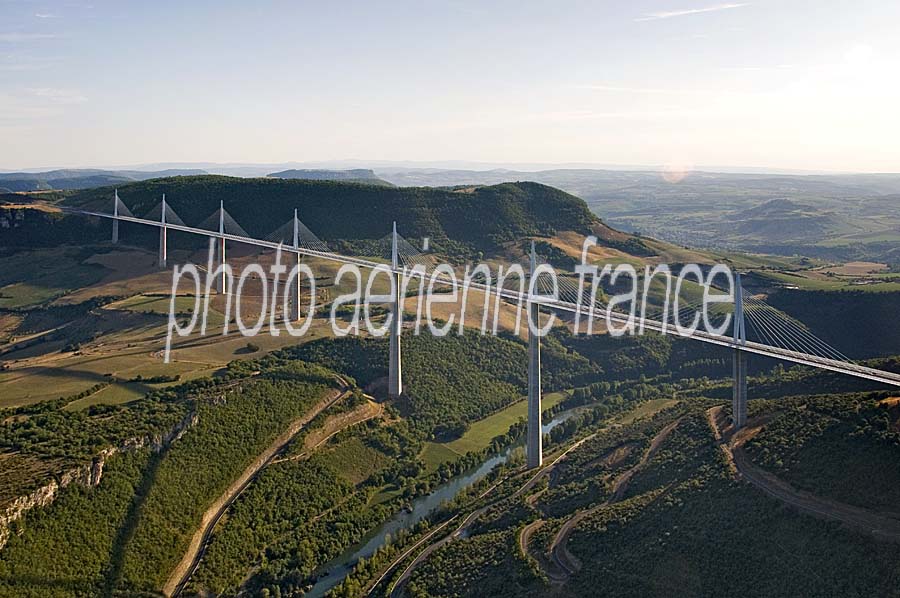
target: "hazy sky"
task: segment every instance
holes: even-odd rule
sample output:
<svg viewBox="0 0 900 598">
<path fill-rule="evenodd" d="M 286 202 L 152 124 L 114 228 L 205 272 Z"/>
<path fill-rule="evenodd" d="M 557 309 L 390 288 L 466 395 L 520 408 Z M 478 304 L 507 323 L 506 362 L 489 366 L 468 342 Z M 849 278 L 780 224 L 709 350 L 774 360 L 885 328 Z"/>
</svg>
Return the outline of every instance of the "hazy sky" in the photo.
<svg viewBox="0 0 900 598">
<path fill-rule="evenodd" d="M 762 0 L 554 1 L 269 2 L 68 1 L 0 0 L 0 169 L 45 166 L 91 166 L 183 161 L 272 162 L 342 159 L 717 165 L 900 172 L 900 0 Z"/>
</svg>

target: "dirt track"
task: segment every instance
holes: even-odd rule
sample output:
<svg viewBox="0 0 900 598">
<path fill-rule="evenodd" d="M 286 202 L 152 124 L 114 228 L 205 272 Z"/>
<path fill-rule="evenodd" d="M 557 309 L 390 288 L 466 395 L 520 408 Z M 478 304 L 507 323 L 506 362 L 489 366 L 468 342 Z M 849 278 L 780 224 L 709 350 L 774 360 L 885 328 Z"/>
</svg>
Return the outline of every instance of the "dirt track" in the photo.
<svg viewBox="0 0 900 598">
<path fill-rule="evenodd" d="M 753 464 L 746 454 L 743 445 L 761 431 L 765 422 L 759 418 L 749 421 L 746 427 L 730 437 L 722 433 L 719 427 L 718 408 L 713 408 L 707 412 L 714 434 L 721 444 L 740 477 L 766 494 L 791 506 L 802 512 L 824 519 L 838 521 L 853 529 L 870 535 L 880 540 L 900 543 L 900 520 L 883 513 L 872 511 L 814 495 L 808 492 L 796 489 L 786 482 Z"/>
<path fill-rule="evenodd" d="M 309 457 L 311 453 L 329 441 L 333 437 L 347 428 L 380 417 L 384 414 L 384 405 L 373 400 L 368 401 L 349 411 L 329 417 L 322 426 L 312 431 L 305 437 L 302 451 L 294 455 L 273 459 L 273 463 L 301 460 Z"/>
<path fill-rule="evenodd" d="M 455 531 L 449 535 L 425 548 L 404 571 L 391 588 L 390 592 L 391 598 L 400 597 L 404 586 L 417 566 L 438 548 L 458 537 L 488 508 L 495 503 L 491 503 L 469 515 Z M 552 474 L 558 464 L 570 453 L 585 443 L 611 427 L 617 427 L 622 425 L 618 418 L 613 423 L 575 442 L 549 463 L 545 465 L 512 494 L 507 499 L 514 499 L 521 496 L 533 487 L 539 479 L 547 475 Z M 382 579 L 400 563 L 406 556 L 405 554 L 403 558 L 392 561 L 383 572 Z M 508 478 L 501 478 L 498 482 L 489 488 L 478 497 L 480 499 L 487 495 Z M 527 537 L 524 544 L 527 554 Z M 520 534 L 519 542 L 521 546 L 522 539 Z M 537 529 L 536 525 L 531 531 Z M 658 409 L 664 409 L 667 405 Z"/>
<path fill-rule="evenodd" d="M 610 498 L 598 505 L 577 513 L 565 521 L 557 533 L 550 547 L 550 554 L 553 563 L 559 571 L 544 571 L 550 578 L 556 581 L 563 581 L 580 569 L 581 565 L 577 558 L 568 551 L 567 543 L 572 531 L 584 519 L 603 508 L 620 501 L 623 497 L 632 478 L 646 465 L 669 435 L 681 421 L 677 420 L 663 427 L 654 437 L 638 463 L 617 477 L 614 482 Z"/>
<path fill-rule="evenodd" d="M 531 535 L 545 523 L 545 521 L 541 519 L 534 520 L 522 529 L 519 535 L 519 546 L 524 556 L 528 556 L 528 546 Z"/>
<path fill-rule="evenodd" d="M 398 597 L 415 568 L 425 560 L 436 550 L 445 544 L 462 535 L 465 530 L 481 516 L 494 503 L 490 503 L 468 515 L 458 527 L 449 535 L 425 548 L 403 572 L 393 587 L 390 593 L 391 597 Z M 514 499 L 526 492 L 542 477 L 550 473 L 557 464 L 568 454 L 596 435 L 596 433 L 579 440 L 555 458 L 552 462 L 545 466 L 527 480 L 518 490 L 507 498 Z M 499 482 L 483 493 L 481 497 L 486 496 Z M 400 560 L 396 560 L 388 567 L 388 571 L 394 567 Z"/>
</svg>

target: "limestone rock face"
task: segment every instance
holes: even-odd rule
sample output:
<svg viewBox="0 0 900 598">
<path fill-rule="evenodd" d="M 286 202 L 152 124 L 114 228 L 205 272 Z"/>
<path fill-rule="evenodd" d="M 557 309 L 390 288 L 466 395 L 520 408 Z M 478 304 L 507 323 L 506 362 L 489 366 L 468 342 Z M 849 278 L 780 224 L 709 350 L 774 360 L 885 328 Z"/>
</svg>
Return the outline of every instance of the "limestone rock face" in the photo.
<svg viewBox="0 0 900 598">
<path fill-rule="evenodd" d="M 9 538 L 11 524 L 19 519 L 29 510 L 38 507 L 45 507 L 54 501 L 60 490 L 74 483 L 89 487 L 96 487 L 101 482 L 105 465 L 108 459 L 118 454 L 148 447 L 155 452 L 159 452 L 182 437 L 198 420 L 197 414 L 191 411 L 181 421 L 165 434 L 158 434 L 151 437 L 141 437 L 128 439 L 120 445 L 105 449 L 93 458 L 91 463 L 72 468 L 58 474 L 58 479 L 53 479 L 29 494 L 17 497 L 0 512 L 0 550 L 4 547 Z"/>
</svg>

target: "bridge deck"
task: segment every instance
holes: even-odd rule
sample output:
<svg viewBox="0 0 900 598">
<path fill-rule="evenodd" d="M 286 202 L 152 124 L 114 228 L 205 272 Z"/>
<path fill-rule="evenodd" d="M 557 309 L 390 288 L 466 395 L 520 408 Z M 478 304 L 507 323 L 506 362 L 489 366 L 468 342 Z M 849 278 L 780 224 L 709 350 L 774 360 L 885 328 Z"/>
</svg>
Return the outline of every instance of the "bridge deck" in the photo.
<svg viewBox="0 0 900 598">
<path fill-rule="evenodd" d="M 738 343 L 730 336 L 712 334 L 698 330 L 691 333 L 679 331 L 674 325 L 662 321 L 646 318 L 635 318 L 636 325 L 659 333 L 740 350 L 755 354 L 895 386 L 900 386 L 900 374 L 893 373 L 848 362 L 818 356 L 750 341 Z M 365 268 L 389 268 L 396 274 L 403 274 L 404 268 L 393 268 L 388 264 L 336 253 L 286 245 L 280 243 L 176 224 L 171 224 L 129 216 L 84 210 L 61 206 L 63 212 L 110 219 L 169 229 L 198 235 L 222 239 L 272 249 L 280 248 L 285 252 L 324 259 L 344 264 L 351 264 Z M 626 324 L 631 319 L 629 315 L 592 306 L 579 305 L 569 302 L 543 297 L 531 301 L 548 308 L 573 313 L 592 318 L 607 318 L 618 324 Z M 483 291 L 517 302 L 528 301 L 527 293 L 498 288 L 472 281 L 470 288 Z M 437 275 L 436 281 L 451 284 L 449 276 Z"/>
</svg>

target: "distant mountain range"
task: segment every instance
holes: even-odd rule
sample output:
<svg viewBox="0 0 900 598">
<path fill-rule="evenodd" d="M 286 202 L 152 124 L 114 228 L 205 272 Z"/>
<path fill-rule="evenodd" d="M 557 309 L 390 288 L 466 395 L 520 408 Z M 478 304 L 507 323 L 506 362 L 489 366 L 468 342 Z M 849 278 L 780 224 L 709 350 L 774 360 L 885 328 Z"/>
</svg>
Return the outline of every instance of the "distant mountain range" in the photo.
<svg viewBox="0 0 900 598">
<path fill-rule="evenodd" d="M 26 172 L 0 173 L 0 192 L 26 192 L 56 190 L 74 190 L 121 184 L 155 178 L 178 176 L 189 176 L 207 173 L 202 170 L 171 169 L 158 171 L 81 169 L 62 169 L 36 173 Z"/>
<path fill-rule="evenodd" d="M 354 182 L 387 186 L 393 186 L 392 184 L 378 177 L 373 170 L 368 169 L 332 170 L 320 169 L 291 169 L 266 175 L 271 178 L 292 179 L 321 180 L 328 180 L 348 182 Z"/>
<path fill-rule="evenodd" d="M 172 168 L 161 170 L 115 170 L 93 169 L 60 169 L 38 172 L 0 172 L 0 193 L 14 193 L 59 190 L 77 190 L 108 186 L 165 177 L 205 175 L 211 173 L 202 169 L 185 169 Z M 378 177 L 371 169 L 332 170 L 328 169 L 290 169 L 284 171 L 268 173 L 266 177 L 288 179 L 330 180 L 390 186 L 394 185 Z M 256 168 L 235 176 L 260 176 Z"/>
<path fill-rule="evenodd" d="M 94 167 L 106 170 L 133 170 L 148 171 L 200 169 L 213 174 L 223 174 L 233 176 L 263 176 L 269 172 L 292 169 L 314 169 L 339 170 L 369 168 L 379 173 L 395 170 L 463 170 L 480 171 L 499 170 L 529 172 L 552 170 L 592 170 L 658 172 L 666 169 L 665 164 L 616 164 L 589 162 L 548 163 L 544 162 L 495 162 L 464 160 L 395 160 L 373 159 L 339 159 L 335 160 L 319 160 L 259 163 L 237 162 L 163 162 L 132 165 L 100 165 Z M 758 166 L 744 166 L 703 164 L 694 166 L 693 171 L 739 174 L 792 175 L 832 175 L 849 174 L 844 172 Z M 54 165 L 50 167 L 18 169 L 26 172 L 38 172 L 62 168 Z M 10 172 L 1 168 L 0 172 Z"/>
<path fill-rule="evenodd" d="M 867 259 L 896 263 L 900 260 L 900 174 L 803 174 L 691 171 L 677 176 L 654 169 L 559 168 L 542 170 L 423 168 L 395 162 L 372 162 L 372 168 L 289 168 L 277 170 L 276 166 L 311 166 L 316 163 L 271 165 L 223 164 L 196 164 L 197 169 L 165 168 L 184 164 L 164 164 L 116 170 L 62 170 L 0 174 L 0 191 L 75 190 L 117 185 L 161 177 L 210 173 L 234 176 L 337 181 L 401 187 L 479 187 L 519 181 L 531 181 L 551 186 L 584 199 L 593 212 L 616 228 L 695 248 L 729 249 L 786 255 L 797 254 L 838 260 Z M 344 161 L 336 164 L 354 165 L 357 161 Z"/>
<path fill-rule="evenodd" d="M 558 188 L 584 199 L 593 211 L 616 228 L 695 248 L 729 249 L 786 255 L 805 255 L 837 260 L 868 259 L 893 263 L 900 262 L 900 174 L 817 174 L 801 175 L 705 172 L 692 171 L 679 176 L 652 170 L 555 169 L 542 171 L 409 169 L 400 168 L 376 169 L 379 176 L 396 185 L 432 186 L 488 185 L 503 181 L 535 181 Z"/>
<path fill-rule="evenodd" d="M 469 258 L 479 252 L 495 252 L 505 245 L 532 236 L 552 236 L 558 231 L 578 231 L 586 233 L 597 228 L 599 236 L 609 236 L 612 243 L 627 244 L 632 237 L 607 230 L 581 199 L 554 188 L 536 183 L 510 183 L 463 190 L 404 188 L 344 181 L 267 178 L 244 178 L 207 175 L 190 177 L 174 177 L 135 182 L 119 188 L 119 197 L 134 215 L 144 215 L 151 211 L 165 192 L 168 205 L 188 224 L 196 226 L 217 210 L 221 200 L 230 215 L 251 235 L 262 239 L 289 222 L 295 209 L 306 226 L 326 241 L 356 242 L 377 240 L 389 234 L 395 220 L 402 234 L 410 239 L 429 238 L 435 250 Z M 109 187 L 71 192 L 62 200 L 62 204 L 103 211 L 111 210 L 112 193 Z M 30 242 L 27 237 L 36 233 L 33 229 L 10 230 L 6 234 L 7 243 Z M 634 239 L 627 248 L 641 249 L 640 240 Z M 50 236 L 63 240 L 65 233 L 61 229 Z"/>
</svg>

